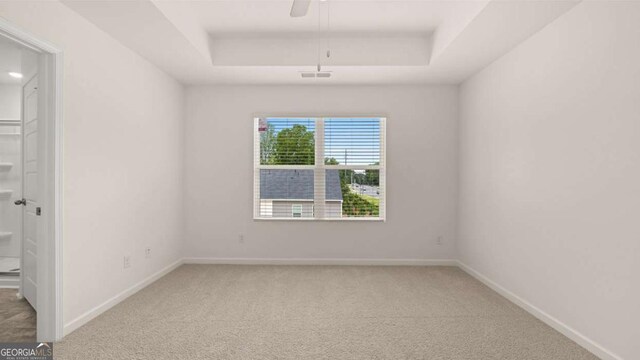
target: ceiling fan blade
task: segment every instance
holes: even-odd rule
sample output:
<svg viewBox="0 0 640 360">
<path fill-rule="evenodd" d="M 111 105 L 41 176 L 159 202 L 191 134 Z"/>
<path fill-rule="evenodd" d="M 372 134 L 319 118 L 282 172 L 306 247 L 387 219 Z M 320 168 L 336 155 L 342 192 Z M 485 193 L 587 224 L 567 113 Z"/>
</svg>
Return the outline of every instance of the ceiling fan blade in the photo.
<svg viewBox="0 0 640 360">
<path fill-rule="evenodd" d="M 301 17 L 306 15 L 308 11 L 310 4 L 310 0 L 294 0 L 292 6 L 290 14 L 291 17 Z"/>
</svg>

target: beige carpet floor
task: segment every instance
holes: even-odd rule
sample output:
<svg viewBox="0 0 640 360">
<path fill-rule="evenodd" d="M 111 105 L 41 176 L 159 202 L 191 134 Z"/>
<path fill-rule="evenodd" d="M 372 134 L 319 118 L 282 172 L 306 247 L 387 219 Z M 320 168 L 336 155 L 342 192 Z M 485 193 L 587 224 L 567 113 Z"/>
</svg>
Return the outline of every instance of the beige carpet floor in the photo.
<svg viewBox="0 0 640 360">
<path fill-rule="evenodd" d="M 184 265 L 74 332 L 54 347 L 57 359 L 386 359 L 597 359 L 587 351 L 455 267 L 273 266 Z"/>
</svg>

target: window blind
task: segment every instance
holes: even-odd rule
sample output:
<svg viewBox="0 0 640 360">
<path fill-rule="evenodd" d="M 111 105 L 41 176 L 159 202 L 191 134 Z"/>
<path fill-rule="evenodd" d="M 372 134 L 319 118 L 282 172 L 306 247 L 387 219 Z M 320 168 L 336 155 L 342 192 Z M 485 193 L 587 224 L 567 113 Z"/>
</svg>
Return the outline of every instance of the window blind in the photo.
<svg viewBox="0 0 640 360">
<path fill-rule="evenodd" d="M 385 220 L 385 118 L 372 118 L 309 117 L 289 118 L 267 117 L 254 119 L 254 219 L 337 220 L 364 219 L 369 220 Z"/>
</svg>

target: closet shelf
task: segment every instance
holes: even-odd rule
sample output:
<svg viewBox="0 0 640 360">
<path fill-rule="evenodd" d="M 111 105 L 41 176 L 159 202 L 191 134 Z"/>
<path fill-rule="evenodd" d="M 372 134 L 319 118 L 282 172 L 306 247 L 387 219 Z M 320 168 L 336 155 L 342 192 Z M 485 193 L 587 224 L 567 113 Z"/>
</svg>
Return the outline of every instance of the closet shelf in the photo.
<svg viewBox="0 0 640 360">
<path fill-rule="evenodd" d="M 0 171 L 8 171 L 13 167 L 13 163 L 3 162 L 4 163 L 0 163 Z"/>
<path fill-rule="evenodd" d="M 12 232 L 6 232 L 0 231 L 0 240 L 7 240 L 11 238 L 12 236 Z"/>
<path fill-rule="evenodd" d="M 0 200 L 6 200 L 10 199 L 13 192 L 13 190 L 12 190 L 2 189 L 4 190 L 0 190 Z"/>
</svg>

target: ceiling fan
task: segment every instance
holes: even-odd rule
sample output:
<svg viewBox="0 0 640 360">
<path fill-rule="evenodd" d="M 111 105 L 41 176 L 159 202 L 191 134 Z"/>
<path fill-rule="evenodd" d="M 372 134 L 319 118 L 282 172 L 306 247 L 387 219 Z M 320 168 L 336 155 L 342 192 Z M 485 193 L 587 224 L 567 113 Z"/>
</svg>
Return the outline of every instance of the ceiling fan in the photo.
<svg viewBox="0 0 640 360">
<path fill-rule="evenodd" d="M 293 17 L 302 17 L 306 15 L 310 6 L 311 0 L 293 0 L 292 9 L 291 7 L 290 16 Z M 318 37 L 318 58 L 317 71 L 313 72 L 307 71 L 300 71 L 302 78 L 327 78 L 331 77 L 331 71 L 322 71 L 320 61 L 320 37 Z M 327 40 L 327 44 L 326 57 L 328 58 L 331 56 L 328 47 L 329 44 Z M 329 30 L 329 13 L 327 8 L 327 33 Z M 320 16 L 319 14 L 318 33 L 320 35 Z M 328 0 L 318 0 L 321 2 L 325 2 Z"/>
<path fill-rule="evenodd" d="M 310 4 L 311 0 L 293 0 L 293 2 L 290 14 L 291 17 L 302 17 L 306 15 L 308 11 Z"/>
</svg>

